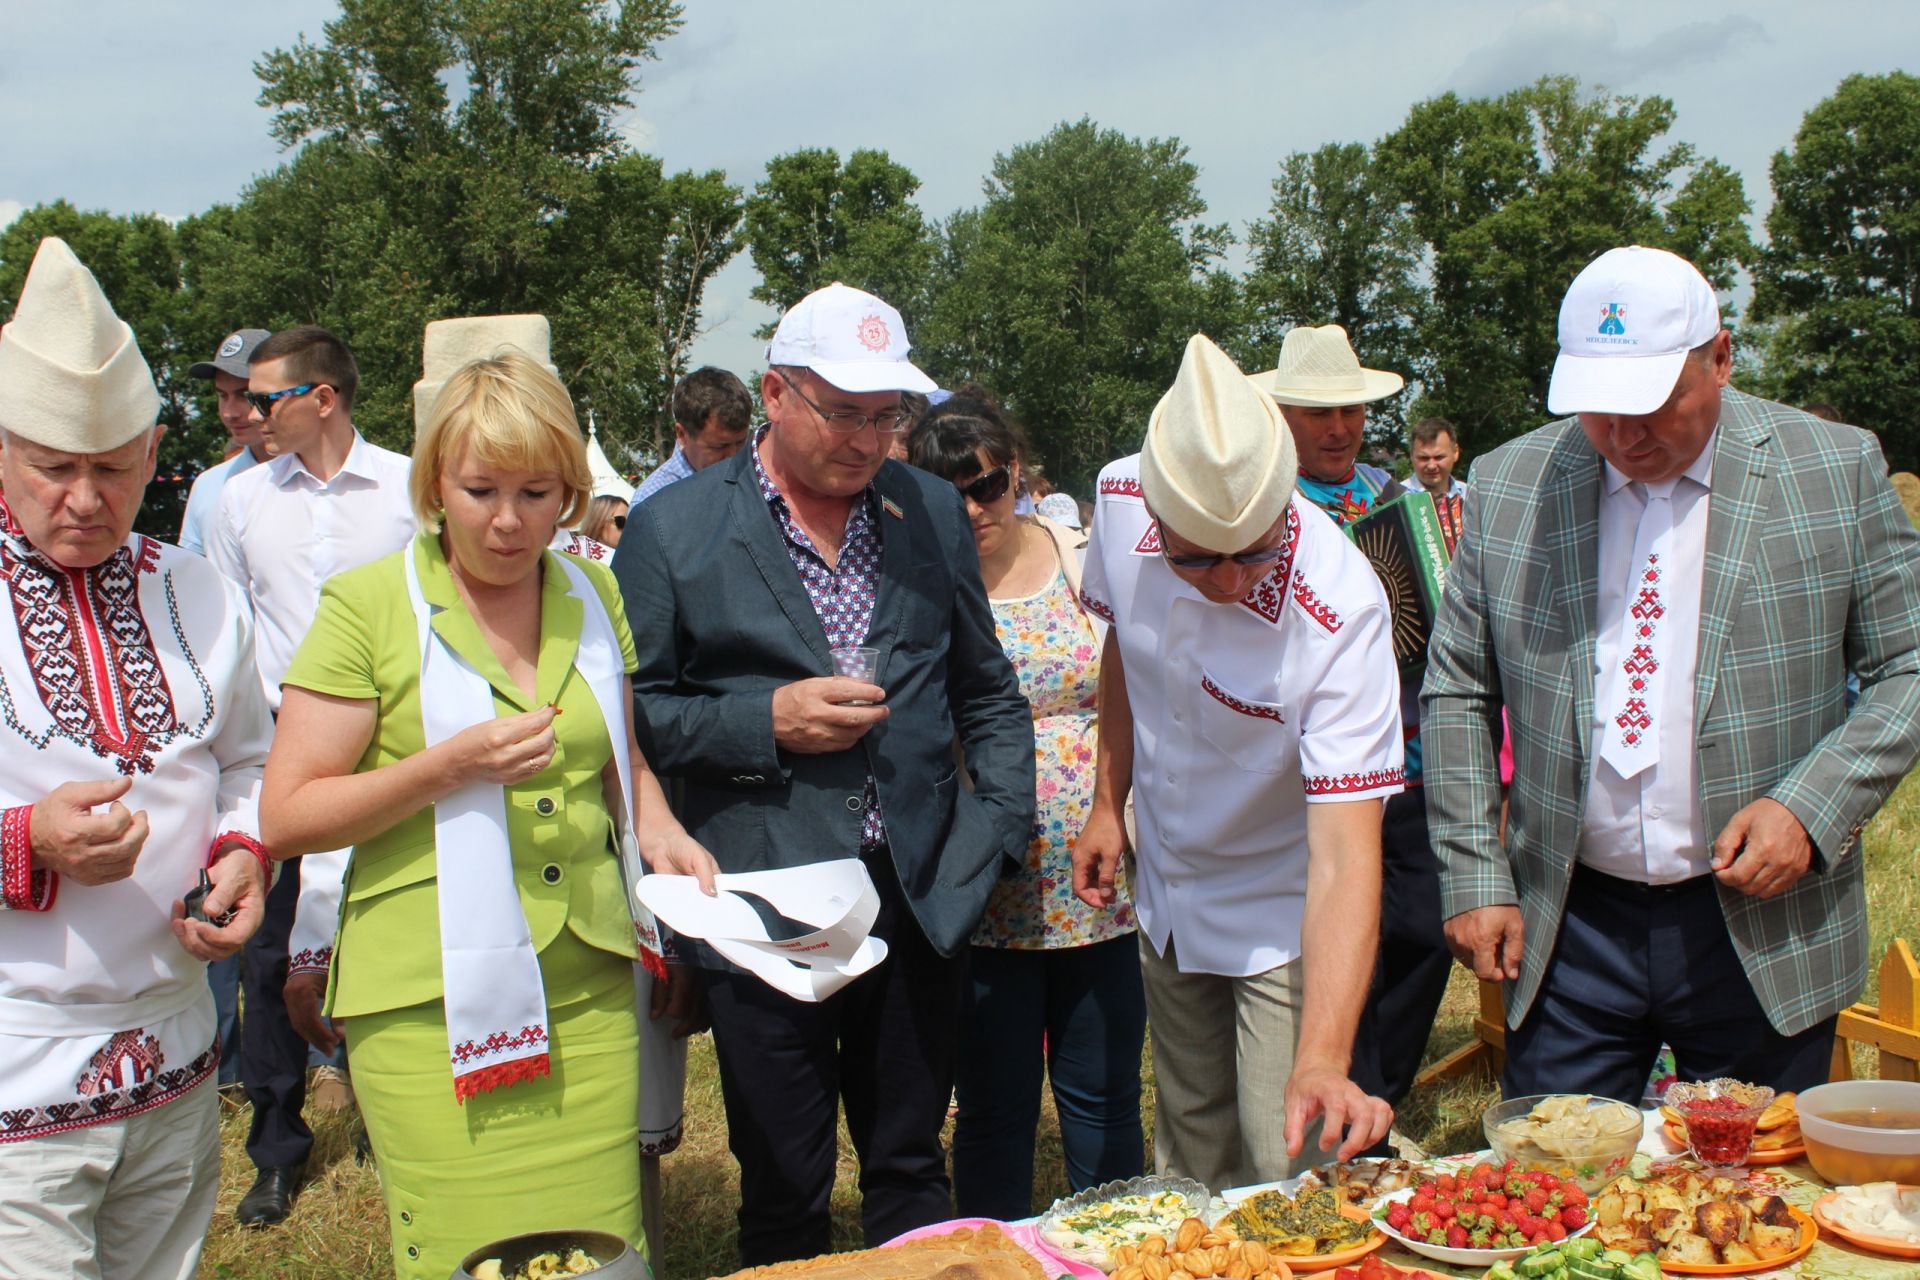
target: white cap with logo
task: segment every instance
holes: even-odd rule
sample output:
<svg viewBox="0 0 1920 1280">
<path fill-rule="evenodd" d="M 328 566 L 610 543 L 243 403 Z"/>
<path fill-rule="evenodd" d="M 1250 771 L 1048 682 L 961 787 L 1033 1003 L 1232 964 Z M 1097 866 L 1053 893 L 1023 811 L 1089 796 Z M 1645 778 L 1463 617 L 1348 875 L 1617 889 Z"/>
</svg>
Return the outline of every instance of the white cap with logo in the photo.
<svg viewBox="0 0 1920 1280">
<path fill-rule="evenodd" d="M 1640 415 L 1657 411 L 1673 391 L 1688 352 L 1714 338 L 1721 330 L 1718 301 L 1710 284 L 1692 263 L 1670 252 L 1636 245 L 1608 250 L 1582 270 L 1569 287 L 1558 315 L 1559 352 L 1550 381 L 1547 409 L 1554 414 L 1602 413 Z"/>
<path fill-rule="evenodd" d="M 907 359 L 910 348 L 904 323 L 898 311 L 875 295 L 835 282 L 804 297 L 783 315 L 766 353 L 770 365 L 808 368 L 839 390 L 857 394 L 886 391 L 933 392 L 937 385 Z"/>
</svg>

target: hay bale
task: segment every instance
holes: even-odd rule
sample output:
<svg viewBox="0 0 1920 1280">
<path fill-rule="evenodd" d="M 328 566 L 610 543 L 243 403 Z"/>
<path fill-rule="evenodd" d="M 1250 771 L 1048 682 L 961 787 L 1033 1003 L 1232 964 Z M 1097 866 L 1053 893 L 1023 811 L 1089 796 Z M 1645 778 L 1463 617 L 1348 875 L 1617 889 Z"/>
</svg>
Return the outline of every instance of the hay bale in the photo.
<svg viewBox="0 0 1920 1280">
<path fill-rule="evenodd" d="M 1920 477 L 1910 472 L 1898 472 L 1891 475 L 1891 482 L 1902 502 L 1911 522 L 1920 529 Z"/>
</svg>

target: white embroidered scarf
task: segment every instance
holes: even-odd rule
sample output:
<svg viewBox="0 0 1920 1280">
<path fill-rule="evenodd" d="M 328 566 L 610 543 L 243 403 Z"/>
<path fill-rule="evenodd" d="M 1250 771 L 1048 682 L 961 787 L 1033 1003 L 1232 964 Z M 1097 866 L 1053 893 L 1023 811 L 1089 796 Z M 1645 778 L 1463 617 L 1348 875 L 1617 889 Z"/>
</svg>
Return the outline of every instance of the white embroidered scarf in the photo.
<svg viewBox="0 0 1920 1280">
<path fill-rule="evenodd" d="M 477 1093 L 550 1073 L 548 1022 L 541 973 L 515 883 L 502 785 L 472 784 L 436 802 L 434 811 L 445 1014 L 456 1098 L 463 1102 Z M 593 692 L 607 728 L 620 780 L 620 812 L 614 814 L 623 871 L 630 888 L 639 875 L 638 853 L 628 816 L 633 812 L 631 762 L 626 750 L 626 713 L 621 697 L 624 664 L 611 619 L 584 571 L 556 555 L 545 558 L 546 572 L 556 565 L 569 577 L 569 593 L 582 602 L 582 635 L 574 666 Z M 476 724 L 496 718 L 491 684 L 439 637 L 430 624 L 433 611 L 421 592 L 413 547 L 403 557 L 421 648 L 420 693 L 425 744 L 429 748 Z M 659 964 L 657 932 L 650 919 L 635 923 L 644 951 L 650 944 L 654 963 Z"/>
</svg>

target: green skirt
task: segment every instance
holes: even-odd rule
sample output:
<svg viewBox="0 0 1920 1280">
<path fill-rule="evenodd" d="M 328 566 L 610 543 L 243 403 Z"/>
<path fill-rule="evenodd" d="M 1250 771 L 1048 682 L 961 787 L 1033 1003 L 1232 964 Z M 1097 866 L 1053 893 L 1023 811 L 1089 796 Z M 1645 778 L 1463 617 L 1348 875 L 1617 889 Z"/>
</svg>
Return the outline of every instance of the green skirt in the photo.
<svg viewBox="0 0 1920 1280">
<path fill-rule="evenodd" d="M 551 1074 L 472 1097 L 464 1105 L 455 1101 L 443 1005 L 436 1002 L 346 1019 L 355 1091 L 377 1162 L 390 1220 L 395 1271 L 400 1280 L 446 1280 L 469 1252 L 491 1242 L 538 1229 L 591 1229 L 615 1233 L 642 1251 L 638 1133 L 638 1035 L 632 961 L 588 947 L 566 930 L 540 956 L 548 999 Z"/>
</svg>

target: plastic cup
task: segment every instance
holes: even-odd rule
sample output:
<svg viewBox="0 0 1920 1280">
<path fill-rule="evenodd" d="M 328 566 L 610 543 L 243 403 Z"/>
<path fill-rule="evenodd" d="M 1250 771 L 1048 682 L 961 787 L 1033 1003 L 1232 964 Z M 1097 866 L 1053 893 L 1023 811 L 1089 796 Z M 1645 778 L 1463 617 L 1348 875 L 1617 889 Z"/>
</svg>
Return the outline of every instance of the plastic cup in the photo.
<svg viewBox="0 0 1920 1280">
<path fill-rule="evenodd" d="M 837 676 L 860 680 L 869 684 L 877 683 L 876 679 L 879 650 L 873 647 L 861 646 L 843 646 L 831 648 L 830 653 Z M 867 699 L 851 700 L 847 705 L 872 705 Z"/>
</svg>

